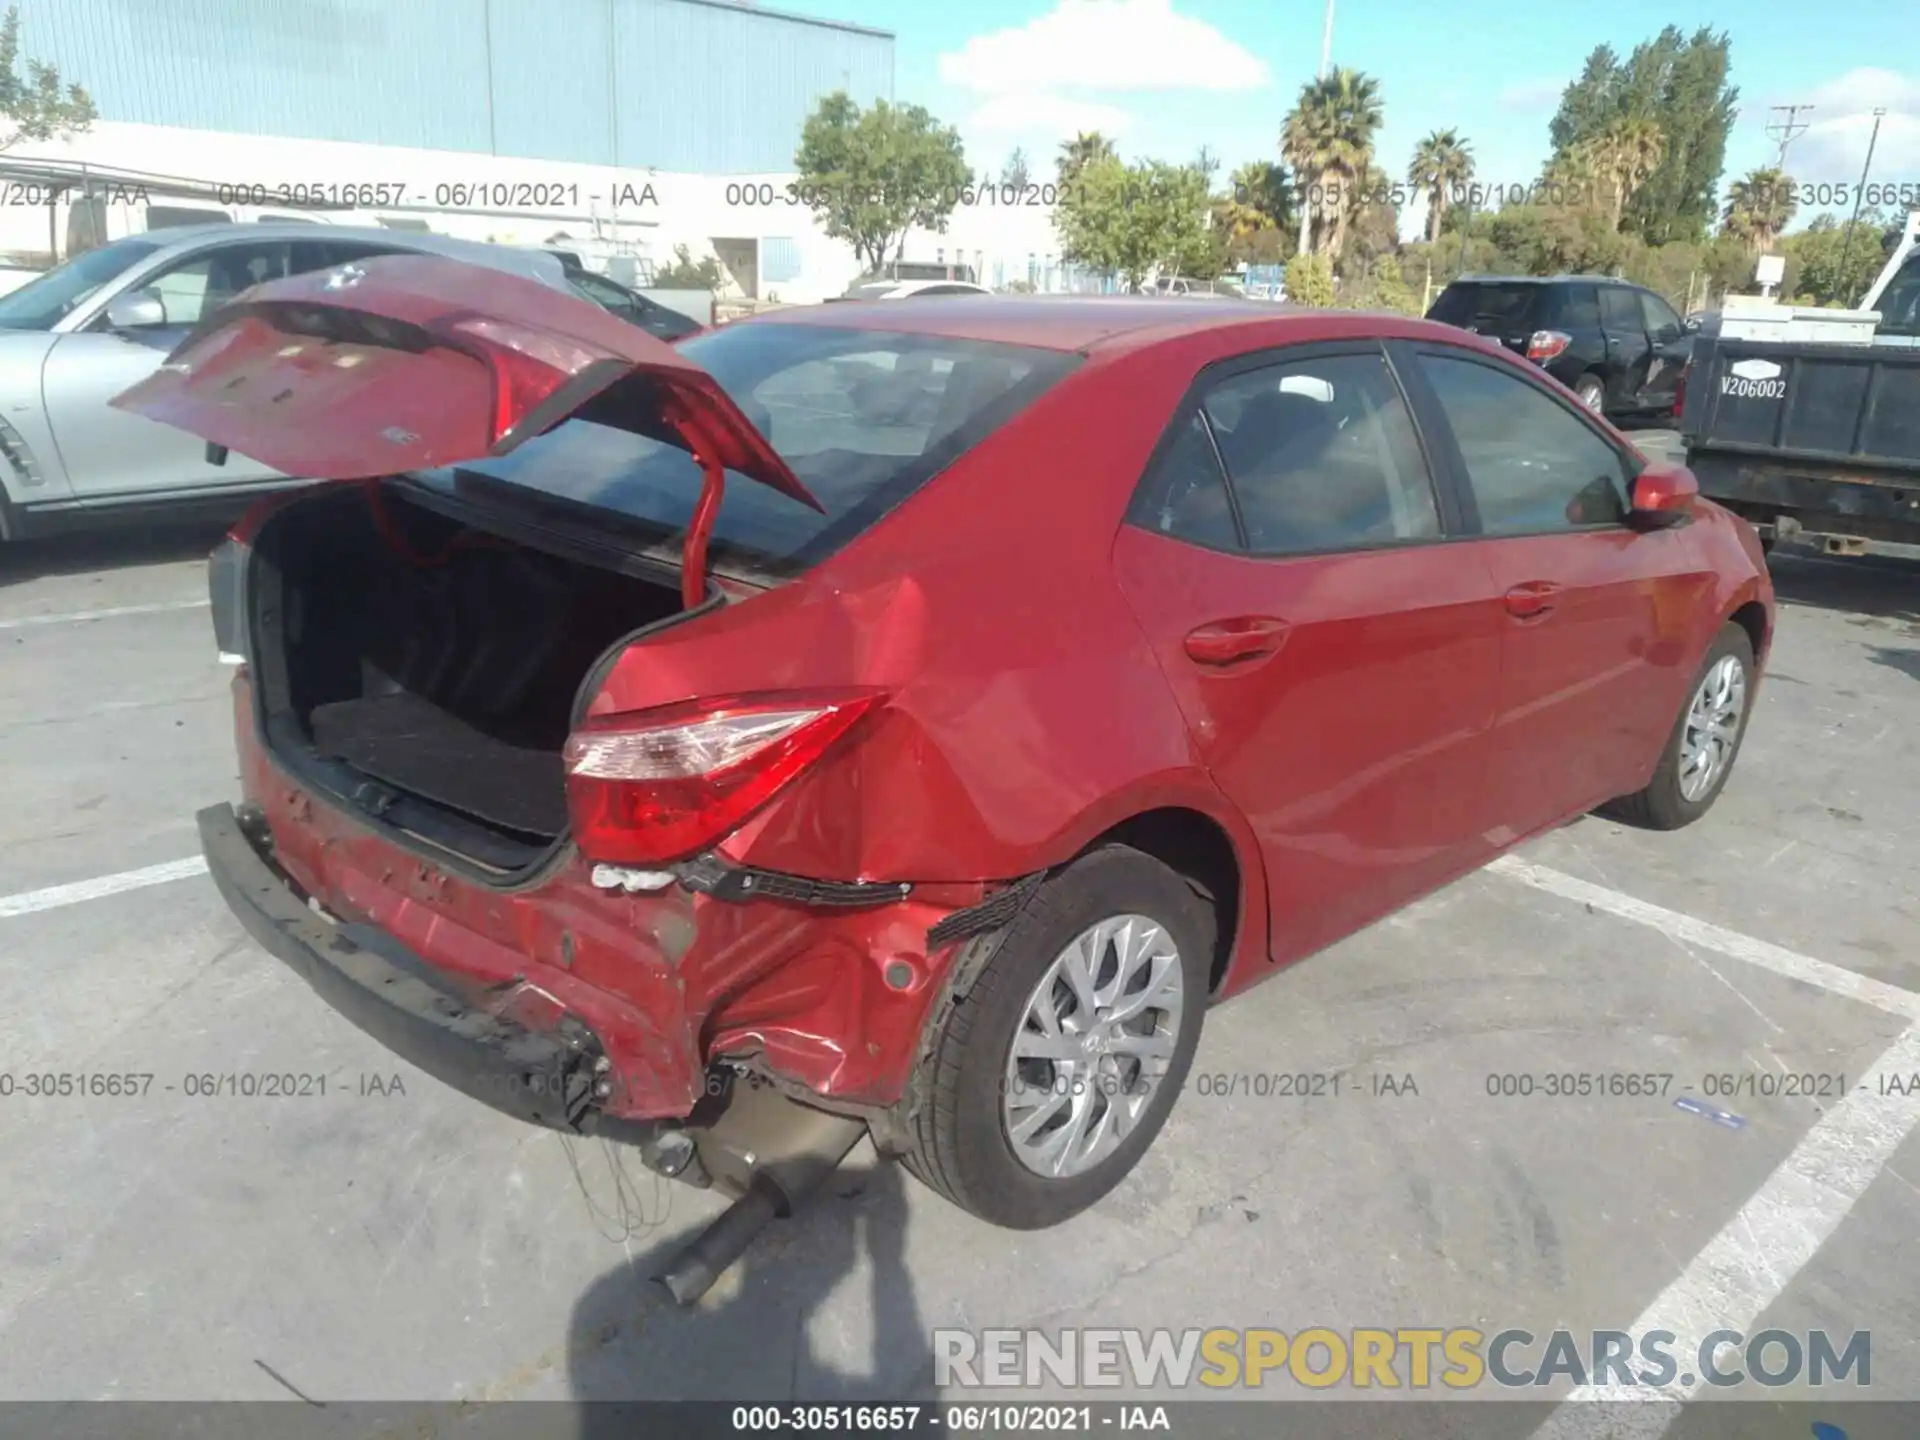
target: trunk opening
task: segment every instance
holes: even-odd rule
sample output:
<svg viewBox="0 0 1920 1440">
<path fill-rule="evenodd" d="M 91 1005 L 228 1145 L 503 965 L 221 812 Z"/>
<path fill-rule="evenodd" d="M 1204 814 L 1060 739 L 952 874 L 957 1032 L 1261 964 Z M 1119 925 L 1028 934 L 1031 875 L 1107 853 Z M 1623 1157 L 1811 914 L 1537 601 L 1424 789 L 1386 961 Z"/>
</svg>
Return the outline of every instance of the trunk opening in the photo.
<svg viewBox="0 0 1920 1440">
<path fill-rule="evenodd" d="M 677 582 L 642 578 L 564 558 L 418 504 L 394 487 L 375 481 L 295 503 L 273 517 L 255 540 L 250 580 L 252 651 L 266 742 L 280 763 L 358 810 L 503 877 L 530 869 L 554 851 L 569 830 L 561 756 L 584 684 L 608 653 L 643 629 L 687 615 Z"/>
</svg>

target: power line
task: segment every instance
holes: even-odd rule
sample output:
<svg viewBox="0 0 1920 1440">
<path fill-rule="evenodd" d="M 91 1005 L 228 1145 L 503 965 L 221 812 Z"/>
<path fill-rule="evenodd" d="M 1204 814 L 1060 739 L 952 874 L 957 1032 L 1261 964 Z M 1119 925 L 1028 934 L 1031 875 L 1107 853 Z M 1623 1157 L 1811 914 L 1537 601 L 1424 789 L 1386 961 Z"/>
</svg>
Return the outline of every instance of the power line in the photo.
<svg viewBox="0 0 1920 1440">
<path fill-rule="evenodd" d="M 1812 105 L 1775 105 L 1770 108 L 1777 114 L 1784 114 L 1784 119 L 1769 122 L 1766 131 L 1769 137 L 1778 141 L 1779 147 L 1776 168 L 1784 172 L 1788 149 L 1791 143 L 1808 129 L 1810 122 L 1800 122 L 1797 117 L 1816 108 Z"/>
</svg>

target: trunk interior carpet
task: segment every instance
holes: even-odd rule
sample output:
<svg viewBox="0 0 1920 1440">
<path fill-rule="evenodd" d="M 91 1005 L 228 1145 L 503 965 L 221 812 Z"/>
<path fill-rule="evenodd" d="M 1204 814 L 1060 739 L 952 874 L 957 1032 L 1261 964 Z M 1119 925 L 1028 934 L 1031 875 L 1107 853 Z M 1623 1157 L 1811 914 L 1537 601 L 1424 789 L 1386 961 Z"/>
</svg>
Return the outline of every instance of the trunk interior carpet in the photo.
<svg viewBox="0 0 1920 1440">
<path fill-rule="evenodd" d="M 525 747 L 478 730 L 424 699 L 406 692 L 321 705 L 311 712 L 310 728 L 318 751 L 396 789 L 414 794 L 485 822 L 533 836 L 557 837 L 568 825 L 562 756 L 554 749 Z"/>
</svg>

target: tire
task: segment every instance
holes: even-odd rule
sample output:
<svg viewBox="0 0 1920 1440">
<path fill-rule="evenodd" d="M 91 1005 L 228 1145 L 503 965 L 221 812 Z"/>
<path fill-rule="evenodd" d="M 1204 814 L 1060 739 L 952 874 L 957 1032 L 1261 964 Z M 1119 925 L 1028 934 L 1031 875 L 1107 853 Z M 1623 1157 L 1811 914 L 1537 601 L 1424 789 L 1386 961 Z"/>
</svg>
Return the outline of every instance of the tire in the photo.
<svg viewBox="0 0 1920 1440">
<path fill-rule="evenodd" d="M 915 1176 L 964 1210 L 1001 1227 L 1026 1230 L 1053 1226 L 1085 1210 L 1111 1191 L 1139 1161 L 1164 1123 L 1191 1067 L 1206 1004 L 1217 925 L 1212 905 L 1172 868 L 1128 846 L 1110 845 L 1086 854 L 1043 883 L 1009 924 L 984 966 L 953 1002 L 937 1009 L 911 1085 L 904 1129 L 904 1163 Z M 1050 1062 L 1030 1062 L 1019 1072 L 1011 1071 L 1013 1042 L 1025 1031 L 1030 1003 L 1039 1003 L 1038 988 L 1072 944 L 1102 924 L 1127 915 L 1146 917 L 1177 950 L 1180 992 L 1177 1025 L 1156 1009 L 1172 1048 L 1157 1079 L 1103 1076 L 1100 1067 L 1140 1063 L 1106 1053 L 1068 1063 L 1093 1067 L 1096 1079 L 1087 1086 Z M 1130 1085 L 1139 1107 L 1130 1129 L 1107 1154 L 1063 1175 L 1044 1174 L 1016 1152 L 1007 1112 L 1010 1094 L 1044 1112 L 1035 1145 L 1058 1134 L 1084 1107 L 1097 1124 L 1103 1107 L 1125 1106 L 1128 1096 L 1112 1088 Z M 1104 947 L 1092 967 L 1096 977 L 1112 952 Z M 1064 980 L 1048 987 L 1052 996 L 1073 993 Z"/>
<path fill-rule="evenodd" d="M 1734 768 L 1748 723 L 1754 691 L 1754 657 L 1750 638 L 1738 624 L 1729 623 L 1720 631 L 1698 669 L 1649 785 L 1635 794 L 1622 797 L 1601 808 L 1604 815 L 1638 827 L 1657 830 L 1675 830 L 1695 822 L 1711 808 Z M 1727 661 L 1738 667 L 1740 702 L 1731 744 L 1705 788 L 1690 794 L 1681 774 L 1691 718 L 1709 681 Z"/>
<path fill-rule="evenodd" d="M 1574 392 L 1584 407 L 1592 413 L 1604 416 L 1604 386 L 1600 378 L 1592 374 L 1585 374 L 1576 381 Z"/>
</svg>

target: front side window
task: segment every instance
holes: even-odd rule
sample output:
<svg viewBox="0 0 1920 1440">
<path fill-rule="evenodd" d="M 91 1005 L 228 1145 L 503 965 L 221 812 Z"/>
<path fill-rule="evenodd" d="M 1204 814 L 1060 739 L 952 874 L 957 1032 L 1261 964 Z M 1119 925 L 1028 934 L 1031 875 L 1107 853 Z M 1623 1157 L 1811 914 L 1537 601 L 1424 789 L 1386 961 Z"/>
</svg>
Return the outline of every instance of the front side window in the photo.
<svg viewBox="0 0 1920 1440">
<path fill-rule="evenodd" d="M 253 286 L 288 275 L 290 267 L 290 245 L 285 241 L 223 246 L 197 253 L 148 280 L 141 290 L 158 298 L 164 307 L 164 326 L 191 326 Z"/>
<path fill-rule="evenodd" d="M 1643 312 L 1645 326 L 1649 334 L 1659 343 L 1670 343 L 1681 336 L 1683 328 L 1679 317 L 1662 299 L 1642 291 L 1639 296 Z"/>
<path fill-rule="evenodd" d="M 1538 534 L 1621 524 L 1628 511 L 1625 466 L 1618 451 L 1568 409 L 1531 384 L 1480 361 L 1423 354 L 1419 363 L 1435 391 L 1462 458 L 1484 532 L 1490 535 Z"/>
<path fill-rule="evenodd" d="M 1291 361 L 1238 374 L 1214 387 L 1203 402 L 1240 509 L 1249 549 L 1256 554 L 1297 554 L 1373 547 L 1439 536 L 1440 524 L 1433 490 L 1414 427 L 1384 357 L 1376 352 Z"/>
<path fill-rule="evenodd" d="M 91 249 L 0 299 L 0 329 L 49 330 L 104 286 L 159 249 L 160 242 L 145 238 L 129 238 Z"/>
</svg>

